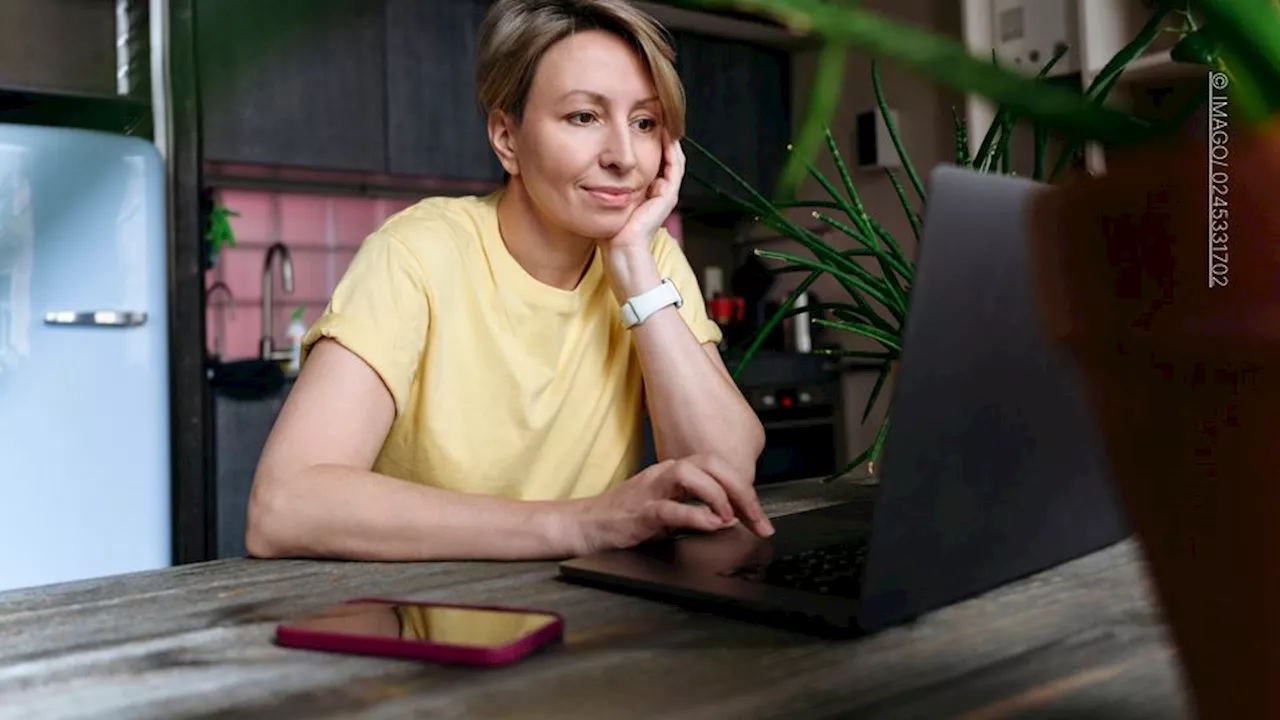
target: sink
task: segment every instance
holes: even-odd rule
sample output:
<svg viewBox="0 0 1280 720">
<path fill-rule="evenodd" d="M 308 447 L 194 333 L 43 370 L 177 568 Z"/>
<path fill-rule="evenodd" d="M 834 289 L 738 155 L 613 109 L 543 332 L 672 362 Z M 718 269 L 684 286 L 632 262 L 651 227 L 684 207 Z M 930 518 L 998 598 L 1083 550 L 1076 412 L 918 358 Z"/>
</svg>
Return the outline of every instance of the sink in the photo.
<svg viewBox="0 0 1280 720">
<path fill-rule="evenodd" d="M 211 358 L 209 365 L 209 382 L 215 394 L 239 400 L 257 400 L 279 395 L 288 383 L 289 379 L 278 363 L 256 359 L 239 360 L 224 363 Z"/>
</svg>

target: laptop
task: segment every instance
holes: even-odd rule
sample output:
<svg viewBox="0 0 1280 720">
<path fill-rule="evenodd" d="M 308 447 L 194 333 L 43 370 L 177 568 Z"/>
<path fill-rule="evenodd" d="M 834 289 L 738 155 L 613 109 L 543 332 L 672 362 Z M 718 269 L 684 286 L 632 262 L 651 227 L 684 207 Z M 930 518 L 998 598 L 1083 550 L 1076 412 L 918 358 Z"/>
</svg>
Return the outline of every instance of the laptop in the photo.
<svg viewBox="0 0 1280 720">
<path fill-rule="evenodd" d="M 873 633 L 1118 542 L 1131 533 L 1113 491 L 1102 443 L 1085 403 L 1082 383 L 1072 362 L 1043 335 L 1036 313 L 1025 230 L 1028 200 L 1045 186 L 1022 178 L 984 174 L 947 164 L 934 169 L 893 397 L 892 422 L 878 466 L 880 481 L 866 500 L 852 500 L 775 519 L 775 536 L 762 540 L 740 526 L 711 534 L 690 535 L 568 560 L 558 566 L 563 580 L 706 609 L 715 613 L 838 638 Z"/>
</svg>

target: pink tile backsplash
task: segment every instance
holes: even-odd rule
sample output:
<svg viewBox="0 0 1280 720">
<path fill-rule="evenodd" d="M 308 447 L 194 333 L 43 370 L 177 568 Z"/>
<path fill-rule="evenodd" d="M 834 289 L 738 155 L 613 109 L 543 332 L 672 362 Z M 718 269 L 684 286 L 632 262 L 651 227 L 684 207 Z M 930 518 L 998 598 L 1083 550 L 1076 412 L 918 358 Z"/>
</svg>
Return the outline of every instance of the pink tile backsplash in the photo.
<svg viewBox="0 0 1280 720">
<path fill-rule="evenodd" d="M 319 318 L 337 282 L 341 279 L 361 242 L 392 214 L 417 202 L 413 199 L 393 199 L 237 190 L 219 191 L 219 202 L 240 215 L 230 219 L 238 246 L 224 250 L 215 267 L 206 273 L 206 288 L 221 280 L 229 287 L 234 297 L 234 317 L 221 292 L 210 302 L 207 311 L 207 349 L 216 353 L 215 340 L 221 335 L 222 359 L 232 360 L 256 357 L 259 351 L 261 283 L 265 250 L 279 240 L 289 247 L 294 268 L 294 293 L 286 295 L 280 282 L 279 269 L 275 269 L 274 336 L 277 347 L 285 346 L 285 334 L 292 312 L 300 305 L 304 307 L 304 320 L 309 324 Z"/>
<path fill-rule="evenodd" d="M 258 355 L 258 334 L 260 311 L 257 307 L 240 306 L 235 308 L 234 317 L 231 308 L 209 305 L 206 326 L 207 348 L 210 353 L 218 353 L 217 337 L 222 332 L 221 357 L 225 360 L 230 360 L 254 357 Z"/>
<path fill-rule="evenodd" d="M 382 199 L 384 216 L 388 217 L 419 202 L 420 200 L 399 198 L 400 199 Z"/>
<path fill-rule="evenodd" d="M 371 202 L 362 198 L 335 198 L 333 202 L 334 210 L 335 244 L 339 245 L 358 246 L 380 222 L 377 202 Z"/>
<path fill-rule="evenodd" d="M 261 276 L 265 247 L 250 247 L 240 247 L 224 250 L 218 261 L 218 266 L 207 273 L 207 286 L 220 279 L 229 287 L 237 303 L 256 302 L 260 295 Z M 242 245 L 246 243 L 237 236 L 238 242 Z"/>
<path fill-rule="evenodd" d="M 230 223 L 238 242 L 265 243 L 273 236 L 272 225 L 272 195 L 265 193 L 259 193 L 231 190 L 220 191 L 220 197 L 222 204 L 238 213 L 239 217 L 230 217 Z"/>
<path fill-rule="evenodd" d="M 331 244 L 328 237 L 330 223 L 329 212 L 330 198 L 317 195 L 282 194 L 277 197 L 281 221 L 281 240 L 291 248 L 298 246 L 325 246 Z M 369 202 L 368 200 L 352 199 L 358 202 Z"/>
<path fill-rule="evenodd" d="M 287 304 L 293 307 L 299 304 L 325 303 L 331 294 L 336 280 L 329 275 L 332 258 L 331 251 L 315 248 L 300 247 L 291 251 L 291 258 L 294 271 L 294 290 L 292 295 L 284 295 L 278 268 L 274 280 L 276 289 L 275 300 L 276 305 Z M 347 268 L 344 263 L 342 269 Z M 257 294 L 261 297 L 261 290 Z"/>
</svg>

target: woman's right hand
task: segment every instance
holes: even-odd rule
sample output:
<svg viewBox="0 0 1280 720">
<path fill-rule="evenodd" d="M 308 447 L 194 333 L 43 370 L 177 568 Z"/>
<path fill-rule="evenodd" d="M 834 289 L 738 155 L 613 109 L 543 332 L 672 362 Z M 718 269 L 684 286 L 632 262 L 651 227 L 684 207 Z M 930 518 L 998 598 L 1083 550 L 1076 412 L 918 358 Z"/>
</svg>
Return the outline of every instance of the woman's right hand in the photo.
<svg viewBox="0 0 1280 720">
<path fill-rule="evenodd" d="M 724 475 L 732 471 L 727 464 L 708 457 L 696 456 L 677 460 L 666 460 L 650 466 L 622 483 L 619 487 L 597 497 L 577 501 L 571 508 L 565 530 L 567 550 L 576 557 L 607 549 L 628 548 L 666 533 L 691 530 L 709 532 L 729 528 L 738 522 L 725 487 L 734 487 L 734 479 Z M 701 500 L 706 505 L 695 505 L 684 502 L 693 499 Z"/>
</svg>

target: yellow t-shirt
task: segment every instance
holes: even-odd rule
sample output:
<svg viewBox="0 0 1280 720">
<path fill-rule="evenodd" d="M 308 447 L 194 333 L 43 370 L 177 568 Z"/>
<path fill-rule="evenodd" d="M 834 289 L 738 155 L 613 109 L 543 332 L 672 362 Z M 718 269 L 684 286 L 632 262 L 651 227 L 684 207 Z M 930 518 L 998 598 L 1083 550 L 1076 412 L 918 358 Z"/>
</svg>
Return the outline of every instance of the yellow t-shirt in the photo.
<svg viewBox="0 0 1280 720">
<path fill-rule="evenodd" d="M 429 198 L 397 214 L 364 241 L 322 315 L 303 339 L 304 354 L 321 337 L 333 338 L 366 361 L 379 374 L 395 401 L 396 417 L 373 468 L 375 472 L 444 489 L 530 500 L 564 499 L 597 495 L 635 472 L 640 458 L 644 410 L 641 369 L 630 331 L 624 329 L 598 253 L 577 288 L 565 291 L 536 281 L 509 253 L 499 232 L 496 194 L 484 197 Z M 708 318 L 697 280 L 677 242 L 663 229 L 650 242 L 660 274 L 673 280 L 685 301 L 679 311 L 699 343 L 720 342 L 720 329 Z"/>
</svg>

